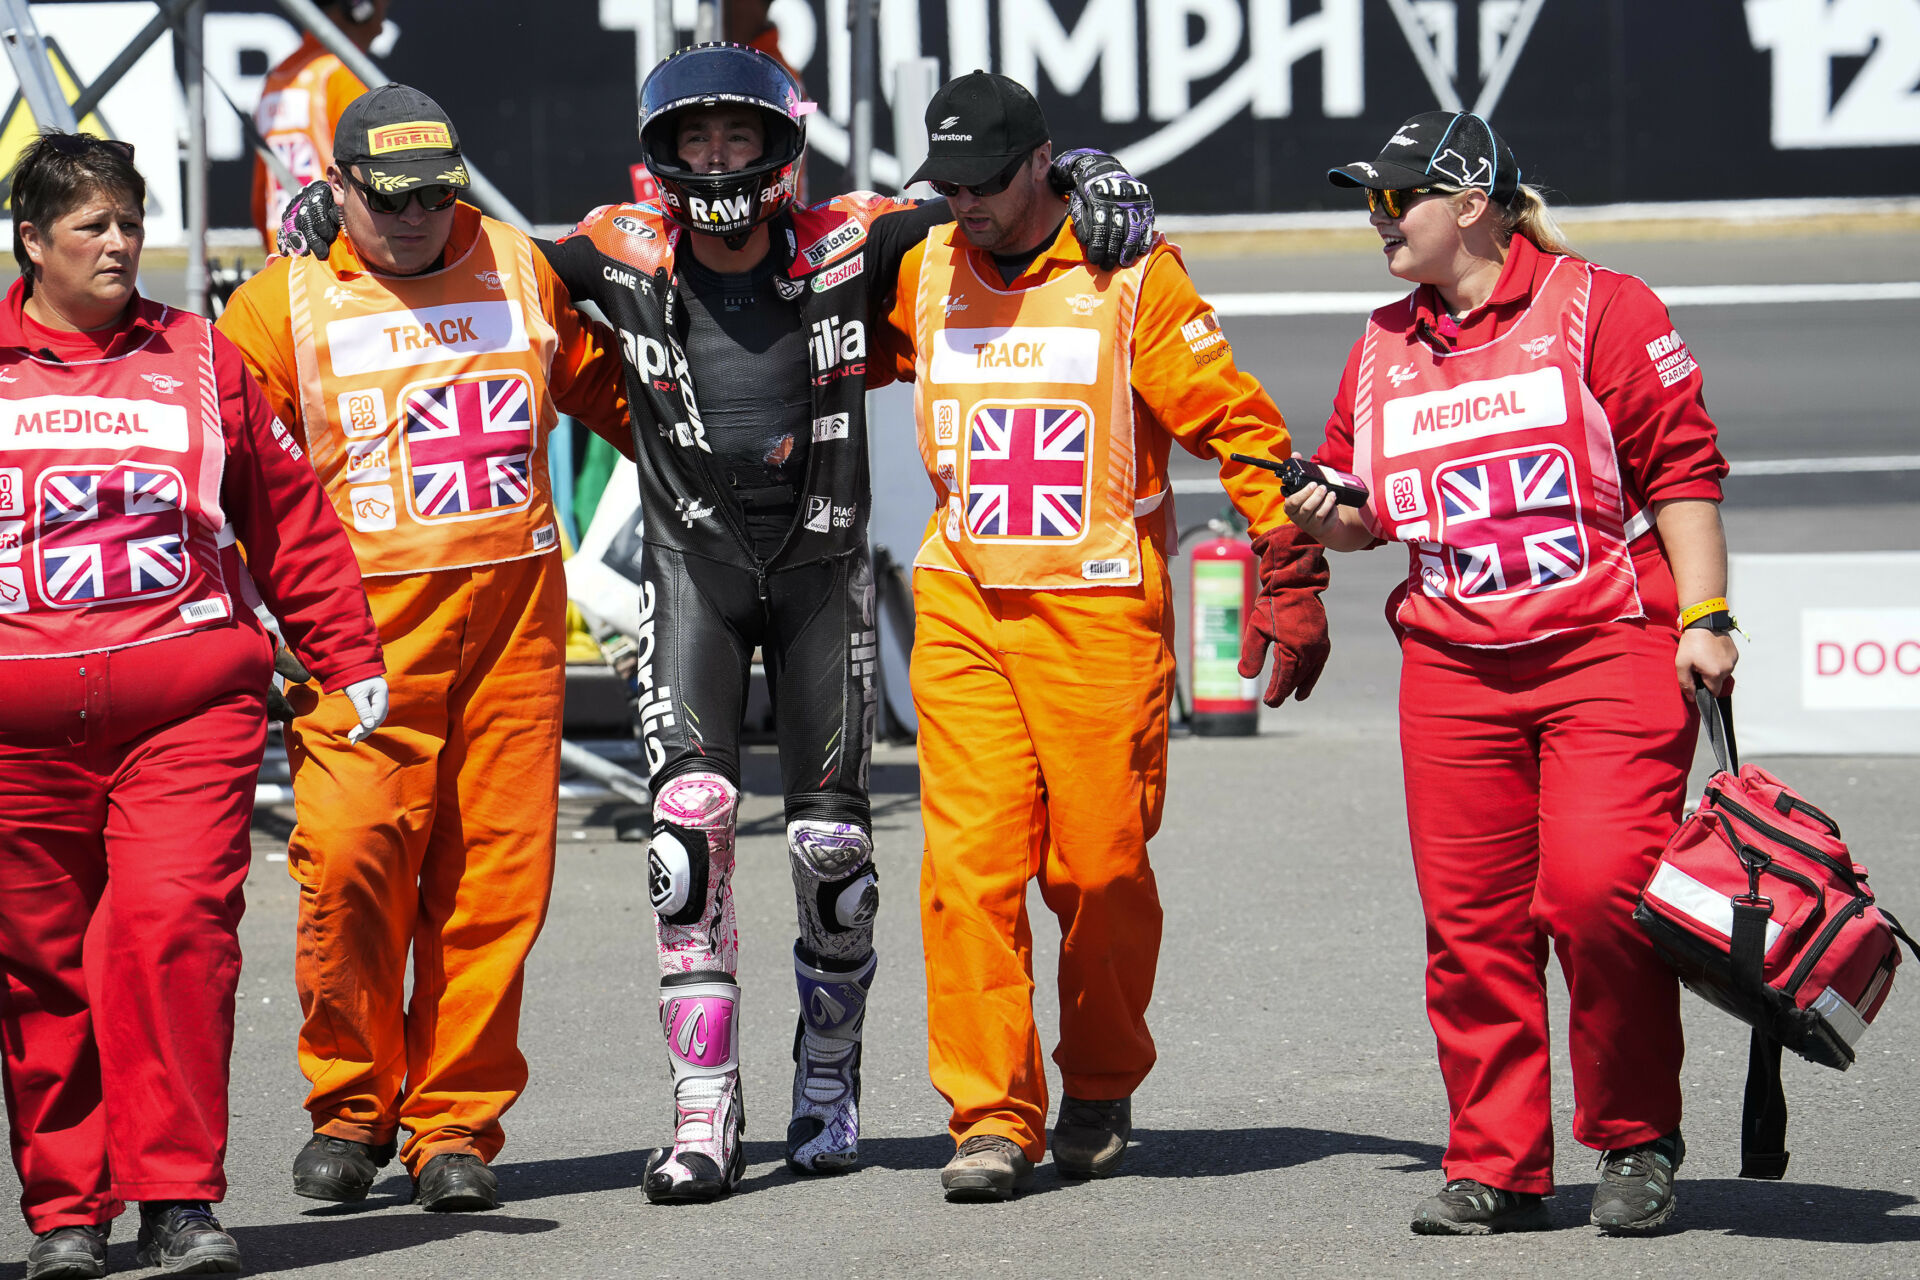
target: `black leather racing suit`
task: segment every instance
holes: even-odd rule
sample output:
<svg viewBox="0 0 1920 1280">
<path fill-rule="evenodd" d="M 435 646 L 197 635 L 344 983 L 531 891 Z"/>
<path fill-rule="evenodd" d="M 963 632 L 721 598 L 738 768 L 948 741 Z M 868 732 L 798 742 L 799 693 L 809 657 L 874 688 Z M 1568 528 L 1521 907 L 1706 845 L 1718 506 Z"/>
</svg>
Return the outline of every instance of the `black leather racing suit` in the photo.
<svg viewBox="0 0 1920 1280">
<path fill-rule="evenodd" d="M 752 650 L 761 648 L 774 705 L 787 819 L 869 824 L 867 770 L 877 708 L 874 585 L 865 539 L 870 498 L 863 408 L 869 309 L 890 302 L 901 257 L 949 216 L 944 201 L 920 207 L 857 198 L 785 213 L 773 222 L 770 257 L 744 276 L 718 276 L 695 261 L 680 231 L 644 205 L 600 209 L 545 251 L 574 297 L 592 299 L 622 333 L 642 490 L 642 627 L 652 626 L 642 729 L 654 790 L 681 772 L 711 769 L 739 785 L 739 740 Z"/>
</svg>

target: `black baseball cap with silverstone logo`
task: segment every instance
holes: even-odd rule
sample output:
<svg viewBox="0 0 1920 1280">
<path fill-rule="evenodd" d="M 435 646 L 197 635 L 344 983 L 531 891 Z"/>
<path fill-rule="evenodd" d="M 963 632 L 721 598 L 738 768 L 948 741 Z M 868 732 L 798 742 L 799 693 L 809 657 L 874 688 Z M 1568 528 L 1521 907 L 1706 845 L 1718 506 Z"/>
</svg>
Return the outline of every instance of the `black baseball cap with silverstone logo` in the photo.
<svg viewBox="0 0 1920 1280">
<path fill-rule="evenodd" d="M 404 192 L 417 186 L 435 184 L 465 189 L 471 182 L 462 158 L 458 135 L 448 115 L 434 100 L 411 86 L 391 83 L 366 92 L 347 106 L 334 132 L 335 162 L 343 169 L 360 165 L 365 184 L 382 193 Z"/>
<path fill-rule="evenodd" d="M 1522 176 L 1512 150 L 1481 115 L 1464 112 L 1434 111 L 1417 114 L 1401 124 L 1373 161 L 1359 161 L 1327 171 L 1330 182 L 1337 186 L 1380 190 L 1413 189 L 1440 182 L 1485 190 L 1497 205 L 1511 204 Z"/>
<path fill-rule="evenodd" d="M 1012 163 L 1051 139 L 1049 130 L 1037 101 L 1023 86 L 1008 77 L 977 70 L 943 85 L 932 97 L 925 116 L 929 139 L 928 157 L 908 182 L 941 181 L 964 185 L 983 184 L 1007 170 Z"/>
</svg>

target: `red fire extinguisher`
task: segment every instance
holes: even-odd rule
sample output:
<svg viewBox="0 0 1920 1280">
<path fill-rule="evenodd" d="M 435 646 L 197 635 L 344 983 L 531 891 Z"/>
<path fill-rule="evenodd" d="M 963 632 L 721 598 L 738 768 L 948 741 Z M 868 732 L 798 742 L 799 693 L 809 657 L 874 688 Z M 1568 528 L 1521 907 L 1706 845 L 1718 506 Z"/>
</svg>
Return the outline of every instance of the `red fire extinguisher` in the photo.
<svg viewBox="0 0 1920 1280">
<path fill-rule="evenodd" d="M 1251 736 L 1258 732 L 1258 682 L 1238 675 L 1242 632 L 1256 592 L 1257 558 L 1250 543 L 1223 520 L 1214 519 L 1206 526 L 1215 536 L 1193 547 L 1190 573 L 1191 623 L 1189 630 L 1188 672 L 1192 697 L 1192 727 L 1195 734 L 1209 736 Z"/>
</svg>

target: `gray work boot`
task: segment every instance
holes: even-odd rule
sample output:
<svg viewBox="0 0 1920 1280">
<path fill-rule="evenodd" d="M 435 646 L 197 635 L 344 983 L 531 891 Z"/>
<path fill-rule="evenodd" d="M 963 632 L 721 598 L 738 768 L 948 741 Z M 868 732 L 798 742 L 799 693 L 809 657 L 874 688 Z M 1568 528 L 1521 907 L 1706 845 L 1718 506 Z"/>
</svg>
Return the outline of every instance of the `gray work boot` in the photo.
<svg viewBox="0 0 1920 1280">
<path fill-rule="evenodd" d="M 1085 1100 L 1067 1096 L 1062 1098 L 1060 1113 L 1052 1133 L 1052 1147 L 1055 1166 L 1062 1177 L 1073 1179 L 1104 1178 L 1118 1171 L 1124 1157 L 1131 1129 L 1131 1097 L 1111 1100 Z"/>
<path fill-rule="evenodd" d="M 941 1171 L 941 1183 L 950 1202 L 992 1202 L 1008 1200 L 1032 1183 L 1034 1166 L 1017 1144 L 1003 1136 L 983 1134 L 970 1137 L 960 1144 L 955 1155 Z"/>
</svg>

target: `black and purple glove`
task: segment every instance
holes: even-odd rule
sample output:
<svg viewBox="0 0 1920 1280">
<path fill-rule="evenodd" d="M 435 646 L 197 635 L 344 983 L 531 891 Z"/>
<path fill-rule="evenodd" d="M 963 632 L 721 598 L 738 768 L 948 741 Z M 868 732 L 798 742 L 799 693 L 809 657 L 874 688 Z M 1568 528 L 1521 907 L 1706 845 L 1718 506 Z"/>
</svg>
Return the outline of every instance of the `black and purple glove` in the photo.
<svg viewBox="0 0 1920 1280">
<path fill-rule="evenodd" d="M 328 183 L 323 180 L 316 180 L 303 187 L 287 205 L 276 235 L 276 250 L 282 256 L 295 257 L 307 254 L 321 260 L 326 260 L 341 228 L 341 217 Z"/>
<path fill-rule="evenodd" d="M 1075 231 L 1090 264 L 1104 271 L 1132 265 L 1151 251 L 1155 236 L 1155 209 L 1149 188 L 1125 170 L 1118 160 L 1105 152 L 1078 148 L 1054 157 L 1049 172 L 1049 185 L 1058 194 L 1067 195 Z"/>
</svg>

